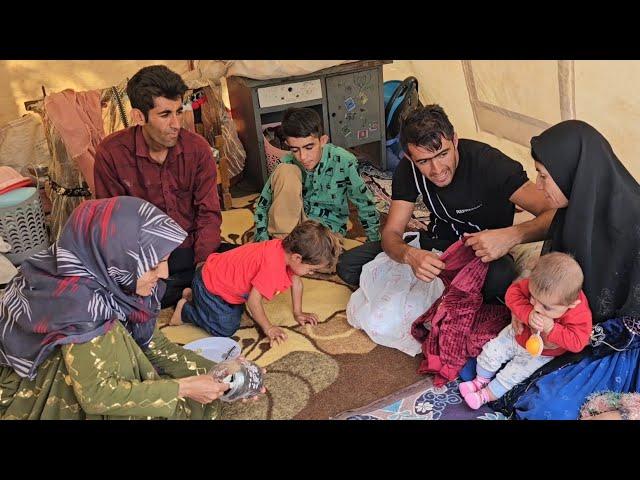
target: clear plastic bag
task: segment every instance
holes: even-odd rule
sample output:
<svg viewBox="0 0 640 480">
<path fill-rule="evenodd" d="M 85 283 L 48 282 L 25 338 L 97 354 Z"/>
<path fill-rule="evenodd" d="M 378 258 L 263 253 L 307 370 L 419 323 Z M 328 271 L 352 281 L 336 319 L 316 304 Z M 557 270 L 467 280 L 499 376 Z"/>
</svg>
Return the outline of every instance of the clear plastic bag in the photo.
<svg viewBox="0 0 640 480">
<path fill-rule="evenodd" d="M 442 280 L 438 278 L 428 283 L 416 278 L 410 266 L 396 262 L 382 251 L 375 259 L 364 266 L 360 279 L 360 288 L 352 294 L 346 309 L 348 322 L 356 328 L 364 330 L 375 343 L 397 349 L 413 357 L 421 351 L 421 344 L 413 338 L 410 331 L 413 321 L 421 315 L 442 295 L 444 288 Z M 405 236 L 416 236 L 408 244 L 419 249 L 419 234 L 409 231 Z"/>
</svg>

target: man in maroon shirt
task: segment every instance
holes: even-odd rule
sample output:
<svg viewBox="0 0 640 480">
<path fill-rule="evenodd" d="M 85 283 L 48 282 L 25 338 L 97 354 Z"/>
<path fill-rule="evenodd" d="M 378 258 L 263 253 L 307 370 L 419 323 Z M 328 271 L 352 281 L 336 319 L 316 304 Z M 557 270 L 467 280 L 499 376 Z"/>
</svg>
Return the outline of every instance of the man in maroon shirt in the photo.
<svg viewBox="0 0 640 480">
<path fill-rule="evenodd" d="M 221 214 L 216 181 L 216 166 L 210 146 L 203 137 L 182 128 L 183 96 L 188 87 L 179 75 L 162 65 L 143 67 L 127 83 L 127 92 L 132 108 L 131 116 L 135 126 L 114 133 L 105 138 L 96 149 L 94 172 L 96 199 L 126 195 L 145 199 L 166 213 L 188 232 L 188 238 L 169 256 L 169 277 L 166 281 L 167 289 L 162 300 L 162 308 L 176 304 L 183 289 L 190 286 L 196 266 L 204 262 L 209 254 L 233 248 L 228 244 L 221 244 L 220 232 Z"/>
</svg>

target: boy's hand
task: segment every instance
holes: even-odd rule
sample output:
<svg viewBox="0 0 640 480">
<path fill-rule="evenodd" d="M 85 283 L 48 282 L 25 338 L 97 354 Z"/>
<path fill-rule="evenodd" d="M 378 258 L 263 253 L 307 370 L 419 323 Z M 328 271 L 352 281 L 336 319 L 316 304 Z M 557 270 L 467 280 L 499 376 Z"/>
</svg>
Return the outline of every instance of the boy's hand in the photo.
<svg viewBox="0 0 640 480">
<path fill-rule="evenodd" d="M 275 345 L 274 344 L 278 345 L 282 342 L 286 341 L 287 336 L 284 330 L 279 327 L 275 326 L 271 326 L 265 333 L 269 337 L 271 346 Z"/>
<path fill-rule="evenodd" d="M 471 247 L 474 251 L 476 256 L 481 258 L 482 263 L 487 263 L 503 257 L 508 253 L 511 248 L 517 244 L 514 234 L 514 230 L 509 227 L 505 228 L 486 230 L 480 232 L 470 233 L 464 233 L 465 245 Z"/>
<path fill-rule="evenodd" d="M 297 313 L 294 312 L 294 317 L 296 321 L 300 325 L 309 324 L 313 325 L 317 325 L 318 321 L 318 318 L 316 314 L 312 313 L 301 312 Z"/>
<path fill-rule="evenodd" d="M 546 316 L 540 314 L 532 310 L 529 321 L 529 325 L 532 329 L 543 332 L 547 334 L 553 329 L 554 325 L 554 320 Z"/>
</svg>

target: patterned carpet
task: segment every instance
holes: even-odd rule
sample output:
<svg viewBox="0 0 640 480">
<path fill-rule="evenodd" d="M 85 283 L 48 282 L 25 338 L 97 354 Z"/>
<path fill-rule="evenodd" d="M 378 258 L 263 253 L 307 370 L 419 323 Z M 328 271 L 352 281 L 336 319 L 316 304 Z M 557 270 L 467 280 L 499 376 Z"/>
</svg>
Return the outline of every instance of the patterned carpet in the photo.
<svg viewBox="0 0 640 480">
<path fill-rule="evenodd" d="M 352 291 L 335 275 L 316 274 L 311 278 L 303 278 L 304 288 L 303 310 L 317 313 L 320 319 L 318 326 L 299 326 L 292 317 L 290 293 L 280 295 L 265 304 L 265 310 L 273 323 L 286 329 L 289 339 L 283 344 L 270 348 L 266 337 L 256 327 L 246 311 L 243 316 L 240 329 L 233 338 L 241 344 L 245 357 L 268 369 L 265 382 L 269 393 L 256 402 L 227 404 L 223 413 L 223 419 L 327 419 L 341 412 L 368 404 L 413 384 L 424 377 L 416 373 L 420 359 L 373 343 L 364 332 L 355 329 L 348 324 L 345 313 L 346 305 Z M 251 241 L 253 225 L 252 209 L 256 194 L 233 199 L 233 209 L 223 212 L 222 235 L 226 242 L 241 244 Z M 176 327 L 165 326 L 161 328 L 169 339 L 179 344 L 185 344 L 207 336 L 206 332 L 190 324 Z M 344 245 L 348 248 L 358 245 L 363 238 L 357 236 L 361 229 L 358 225 L 351 225 Z M 159 321 L 161 325 L 166 325 L 173 309 L 163 310 Z"/>
<path fill-rule="evenodd" d="M 376 208 L 382 214 L 388 214 L 391 202 L 392 184 L 392 174 L 389 172 L 383 172 L 371 165 L 361 165 L 359 169 L 361 177 L 373 193 L 376 200 Z M 421 194 L 415 203 L 415 208 L 407 227 L 410 230 L 415 231 L 426 228 L 429 222 L 430 213 L 424 204 Z"/>
<path fill-rule="evenodd" d="M 485 406 L 475 411 L 470 409 L 464 402 L 460 395 L 458 388 L 459 381 L 452 381 L 441 387 L 434 387 L 432 381 L 432 376 L 428 376 L 415 384 L 364 407 L 344 412 L 332 418 L 339 420 L 478 420 L 507 420 L 503 414 L 494 412 Z"/>
</svg>

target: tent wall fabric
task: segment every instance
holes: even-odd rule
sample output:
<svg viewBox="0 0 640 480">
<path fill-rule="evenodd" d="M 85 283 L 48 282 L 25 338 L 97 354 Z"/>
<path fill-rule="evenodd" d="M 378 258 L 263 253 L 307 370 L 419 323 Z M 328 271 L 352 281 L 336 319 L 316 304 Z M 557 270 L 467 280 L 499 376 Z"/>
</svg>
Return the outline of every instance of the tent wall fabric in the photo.
<svg viewBox="0 0 640 480">
<path fill-rule="evenodd" d="M 26 173 L 26 168 L 31 165 L 48 165 L 50 157 L 43 126 L 41 121 L 37 114 L 33 113 L 28 113 L 0 128 L 0 165 L 12 167 L 23 174 Z"/>
<path fill-rule="evenodd" d="M 532 131 L 513 130 L 524 119 L 538 121 L 537 128 L 552 124 L 566 118 L 577 118 L 592 124 L 610 141 L 617 155 L 635 177 L 640 179 L 640 163 L 635 153 L 640 137 L 640 98 L 635 91 L 640 80 L 640 61 L 575 60 L 481 60 L 397 60 L 384 66 L 384 80 L 400 80 L 413 75 L 419 80 L 420 98 L 423 103 L 439 103 L 445 108 L 460 136 L 487 142 L 523 164 L 530 178 L 536 178 L 527 138 Z M 113 86 L 145 65 L 162 63 L 184 75 L 189 69 L 189 60 L 63 60 L 4 60 L 0 65 L 0 128 L 24 115 L 24 101 L 41 97 L 41 86 L 45 85 L 48 91 L 60 91 L 68 87 L 78 91 Z M 202 87 L 214 79 L 223 80 L 223 75 L 248 75 L 254 77 L 300 75 L 341 63 L 347 60 L 302 60 L 298 61 L 234 60 L 218 61 L 202 60 L 194 63 L 205 77 Z M 500 114 L 497 122 L 486 118 L 492 112 L 511 112 L 513 121 Z M 485 117 L 479 118 L 478 102 L 491 107 L 483 110 Z M 222 80 L 222 98 L 227 97 Z M 476 89 L 470 92 L 471 80 Z"/>
<path fill-rule="evenodd" d="M 522 119 L 540 129 L 568 118 L 576 118 L 590 123 L 608 139 L 618 157 L 636 179 L 640 179 L 640 160 L 636 153 L 640 140 L 640 98 L 636 91 L 640 76 L 640 61 L 576 60 L 558 61 L 508 60 L 461 61 L 457 60 L 399 61 L 407 74 L 416 76 L 419 80 L 420 97 L 423 103 L 438 103 L 445 109 L 460 137 L 469 138 L 489 143 L 523 164 L 530 178 L 535 179 L 535 171 L 528 142 L 528 135 L 536 129 L 519 133 L 516 128 L 523 125 Z M 478 109 L 473 106 L 479 102 L 502 113 L 511 112 L 513 121 L 503 115 L 488 121 L 478 118 Z M 467 65 L 471 67 L 476 92 L 470 91 Z"/>
</svg>

